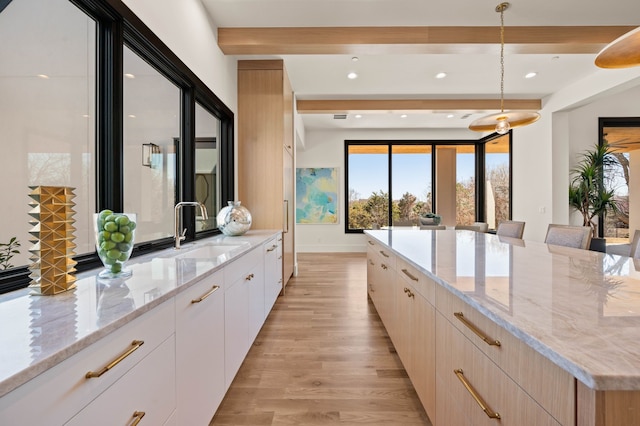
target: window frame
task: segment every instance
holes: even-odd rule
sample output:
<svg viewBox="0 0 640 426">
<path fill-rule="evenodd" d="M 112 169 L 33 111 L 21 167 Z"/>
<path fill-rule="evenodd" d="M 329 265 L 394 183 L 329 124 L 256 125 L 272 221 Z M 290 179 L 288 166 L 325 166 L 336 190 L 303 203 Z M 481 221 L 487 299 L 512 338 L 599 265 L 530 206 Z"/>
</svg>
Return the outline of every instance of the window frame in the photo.
<svg viewBox="0 0 640 426">
<path fill-rule="evenodd" d="M 220 152 L 221 199 L 234 199 L 234 114 L 160 39 L 120 0 L 67 0 L 96 22 L 96 138 L 95 161 L 96 189 L 95 212 L 107 208 L 122 212 L 124 203 L 123 130 L 123 50 L 125 45 L 133 51 L 181 89 L 181 127 L 182 153 L 176 157 L 176 202 L 195 199 L 195 105 L 196 101 L 218 119 L 221 125 Z M 26 287 L 30 282 L 28 266 L 21 266 L 0 272 L 0 294 Z M 132 253 L 133 257 L 169 247 L 173 244 L 173 237 L 166 237 L 161 239 L 136 245 Z M 221 233 L 216 228 L 195 233 L 195 215 L 184 215 L 183 225 L 188 228 L 187 241 L 209 237 Z M 79 254 L 73 258 L 77 261 L 76 270 L 80 272 L 101 267 L 102 263 L 95 252 Z M 12 1 L 0 0 L 0 12 Z"/>
<path fill-rule="evenodd" d="M 349 147 L 367 145 L 386 145 L 388 149 L 388 190 L 389 194 L 388 207 L 389 216 L 388 223 L 392 223 L 393 202 L 392 183 L 393 170 L 392 165 L 392 146 L 397 145 L 430 145 L 432 149 L 431 164 L 432 183 L 431 202 L 434 210 L 437 209 L 436 202 L 436 159 L 435 150 L 436 146 L 457 145 L 475 145 L 475 176 L 476 182 L 475 195 L 476 199 L 475 208 L 476 221 L 483 222 L 486 216 L 485 209 L 485 144 L 498 137 L 505 136 L 493 133 L 476 140 L 461 139 L 449 140 L 432 139 L 424 140 L 389 140 L 385 139 L 377 140 L 372 139 L 354 140 L 344 139 L 344 192 L 345 196 L 344 209 L 345 218 L 344 223 L 345 234 L 354 234 L 363 233 L 365 229 L 349 229 L 349 203 L 347 198 L 349 194 Z M 513 203 L 512 186 L 513 131 L 509 130 L 509 218 L 512 218 L 512 207 Z"/>
</svg>

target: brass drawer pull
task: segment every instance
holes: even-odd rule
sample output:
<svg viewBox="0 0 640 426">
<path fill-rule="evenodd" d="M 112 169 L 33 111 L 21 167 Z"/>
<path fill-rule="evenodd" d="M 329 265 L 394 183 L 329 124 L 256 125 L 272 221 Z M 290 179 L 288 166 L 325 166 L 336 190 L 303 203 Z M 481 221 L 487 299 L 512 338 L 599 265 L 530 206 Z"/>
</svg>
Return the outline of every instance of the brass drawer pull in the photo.
<svg viewBox="0 0 640 426">
<path fill-rule="evenodd" d="M 199 303 L 201 302 L 218 290 L 220 287 L 216 285 L 214 285 L 212 289 L 200 297 L 191 301 L 192 304 Z"/>
<path fill-rule="evenodd" d="M 388 268 L 385 264 L 381 264 L 381 268 L 385 270 L 389 269 Z"/>
<path fill-rule="evenodd" d="M 501 419 L 500 414 L 491 410 L 487 405 L 482 398 L 471 385 L 464 376 L 463 369 L 455 369 L 454 372 L 458 378 L 480 407 L 490 419 Z"/>
<path fill-rule="evenodd" d="M 246 281 L 249 281 L 254 278 L 254 274 L 252 273 L 247 276 L 245 278 Z"/>
<path fill-rule="evenodd" d="M 415 294 L 409 290 L 407 294 L 408 297 L 413 298 L 415 297 Z"/>
<path fill-rule="evenodd" d="M 385 257 L 389 258 L 389 254 L 388 256 L 384 251 L 380 250 L 379 252 Z"/>
<path fill-rule="evenodd" d="M 409 272 L 405 269 L 402 269 L 402 272 L 406 275 L 412 280 L 415 281 L 419 281 L 419 279 L 418 278 L 414 276 Z"/>
<path fill-rule="evenodd" d="M 373 266 L 375 266 L 375 264 L 370 258 L 369 260 L 369 264 Z"/>
<path fill-rule="evenodd" d="M 367 242 L 371 245 L 375 245 L 372 241 L 368 240 Z"/>
<path fill-rule="evenodd" d="M 144 412 L 139 411 L 135 411 L 133 414 L 133 418 L 134 420 L 131 424 L 130 426 L 134 426 L 138 425 L 146 413 Z"/>
<path fill-rule="evenodd" d="M 273 245 L 273 246 L 265 251 L 270 252 L 271 252 L 277 248 L 277 245 Z"/>
<path fill-rule="evenodd" d="M 464 316 L 462 312 L 454 312 L 454 316 L 459 320 L 466 326 L 486 343 L 491 346 L 501 346 L 501 342 L 498 340 L 493 340 L 488 337 L 481 332 L 476 326 L 467 320 Z"/>
<path fill-rule="evenodd" d="M 130 348 L 113 361 L 99 371 L 97 372 L 90 371 L 85 374 L 85 378 L 89 379 L 90 378 L 98 378 L 121 362 L 135 351 L 145 343 L 141 340 L 134 340 L 131 344 L 131 348 Z"/>
</svg>

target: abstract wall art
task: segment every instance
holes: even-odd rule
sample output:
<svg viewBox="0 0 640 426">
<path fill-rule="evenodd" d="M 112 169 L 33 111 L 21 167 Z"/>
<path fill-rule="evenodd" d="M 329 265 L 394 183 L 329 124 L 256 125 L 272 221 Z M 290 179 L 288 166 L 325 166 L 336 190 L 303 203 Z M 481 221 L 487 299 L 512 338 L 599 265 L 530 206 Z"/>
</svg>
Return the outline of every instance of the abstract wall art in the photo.
<svg viewBox="0 0 640 426">
<path fill-rule="evenodd" d="M 296 223 L 301 224 L 338 224 L 338 185 L 339 179 L 338 168 L 296 168 Z"/>
</svg>

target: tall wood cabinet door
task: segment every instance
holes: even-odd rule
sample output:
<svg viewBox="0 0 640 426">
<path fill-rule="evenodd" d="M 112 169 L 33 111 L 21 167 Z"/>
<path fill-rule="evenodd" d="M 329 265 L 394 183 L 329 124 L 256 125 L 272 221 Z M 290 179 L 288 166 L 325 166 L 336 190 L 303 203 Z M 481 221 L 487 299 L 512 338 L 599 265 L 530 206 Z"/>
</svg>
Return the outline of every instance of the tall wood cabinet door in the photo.
<svg viewBox="0 0 640 426">
<path fill-rule="evenodd" d="M 220 270 L 176 296 L 176 371 L 177 377 L 178 419 L 177 424 L 188 425 L 207 424 L 213 416 L 225 393 L 224 361 L 224 312 L 223 271 Z"/>
<path fill-rule="evenodd" d="M 412 381 L 420 399 L 431 421 L 435 424 L 436 403 L 435 398 L 436 382 L 435 373 L 436 368 L 435 363 L 435 341 L 435 319 L 436 315 L 434 306 L 429 303 L 423 296 L 416 294 L 415 297 L 412 315 L 412 322 L 414 326 L 412 340 L 412 352 L 414 353 L 412 373 Z"/>
<path fill-rule="evenodd" d="M 294 159 L 291 153 L 284 146 L 283 151 L 283 171 L 284 199 L 283 204 L 284 214 L 283 223 L 284 221 L 283 238 L 283 291 L 290 277 L 293 275 L 294 265 L 294 251 L 295 209 L 294 186 Z"/>
</svg>

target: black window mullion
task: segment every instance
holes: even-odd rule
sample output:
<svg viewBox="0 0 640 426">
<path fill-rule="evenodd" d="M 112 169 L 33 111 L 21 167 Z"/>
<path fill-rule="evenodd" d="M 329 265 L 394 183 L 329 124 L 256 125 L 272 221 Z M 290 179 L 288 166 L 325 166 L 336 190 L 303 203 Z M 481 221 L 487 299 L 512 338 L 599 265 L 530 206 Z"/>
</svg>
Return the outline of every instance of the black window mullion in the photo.
<svg viewBox="0 0 640 426">
<path fill-rule="evenodd" d="M 476 208 L 475 215 L 475 220 L 478 222 L 485 222 L 486 214 L 486 210 L 485 195 L 486 191 L 485 184 L 486 180 L 485 171 L 485 144 L 475 144 L 475 181 L 476 179 L 475 188 L 475 194 L 476 200 L 475 204 Z"/>
<path fill-rule="evenodd" d="M 123 211 L 123 119 L 122 114 L 123 92 L 123 48 L 122 27 L 119 21 L 112 21 L 98 25 L 97 85 L 97 133 L 96 143 L 97 211 L 107 208 L 117 211 Z"/>
<path fill-rule="evenodd" d="M 392 181 L 392 151 L 393 143 L 389 142 L 387 145 L 388 165 L 388 182 L 387 186 L 388 192 L 388 226 L 393 226 L 393 204 Z"/>
<path fill-rule="evenodd" d="M 195 98 L 193 89 L 182 89 L 182 101 L 181 112 L 182 118 L 181 139 L 180 143 L 181 147 L 180 154 L 177 159 L 177 168 L 180 172 L 177 173 L 176 191 L 176 202 L 181 201 L 195 201 Z M 182 227 L 188 229 L 188 239 L 193 239 L 195 236 L 195 222 L 194 207 L 184 206 L 184 211 L 188 213 L 182 215 Z"/>
</svg>

